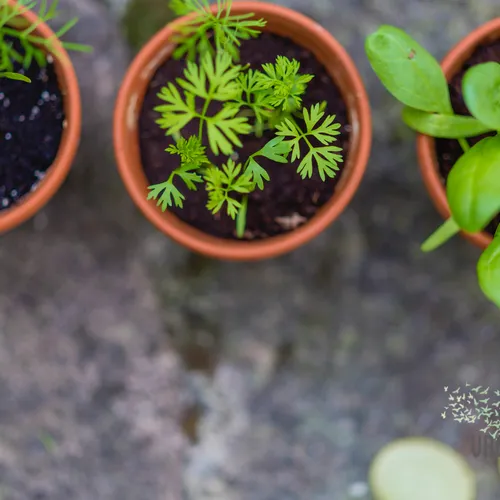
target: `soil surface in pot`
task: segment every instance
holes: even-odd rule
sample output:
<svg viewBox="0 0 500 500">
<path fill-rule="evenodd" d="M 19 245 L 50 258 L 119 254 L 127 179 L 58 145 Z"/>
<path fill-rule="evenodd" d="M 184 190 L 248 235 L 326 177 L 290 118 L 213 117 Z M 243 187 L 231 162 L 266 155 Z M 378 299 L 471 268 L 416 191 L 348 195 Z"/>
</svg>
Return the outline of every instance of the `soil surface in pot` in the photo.
<svg viewBox="0 0 500 500">
<path fill-rule="evenodd" d="M 20 64 L 14 62 L 14 71 L 23 73 L 31 79 L 31 84 L 0 77 L 0 211 L 10 207 L 35 188 L 53 162 L 57 154 L 62 136 L 64 119 L 63 102 L 53 64 L 49 61 L 44 69 L 33 60 L 28 70 L 23 70 Z M 16 40 L 14 47 L 21 53 L 23 53 Z"/>
<path fill-rule="evenodd" d="M 335 178 L 322 181 L 316 171 L 311 179 L 303 180 L 296 171 L 299 161 L 289 164 L 278 164 L 264 158 L 259 158 L 259 162 L 270 174 L 270 181 L 266 182 L 264 190 L 256 190 L 249 196 L 246 231 L 244 239 L 260 239 L 288 232 L 305 223 L 330 199 L 341 176 L 348 155 L 350 129 L 346 106 L 337 87 L 325 69 L 312 54 L 289 39 L 264 32 L 259 38 L 243 42 L 241 49 L 241 62 L 250 64 L 256 70 L 264 63 L 275 62 L 276 56 L 281 55 L 298 60 L 302 66 L 300 72 L 315 75 L 303 100 L 305 106 L 310 106 L 318 102 L 327 101 L 326 113 L 336 115 L 336 121 L 341 124 L 340 133 L 335 144 L 343 149 L 344 163 L 340 163 Z M 156 123 L 160 115 L 152 109 L 163 102 L 156 95 L 163 86 L 181 76 L 185 67 L 185 61 L 169 60 L 160 67 L 152 79 L 146 93 L 139 120 L 140 147 L 143 167 L 150 184 L 164 182 L 179 164 L 177 157 L 164 151 L 173 142 Z M 221 211 L 214 216 L 206 209 L 207 195 L 203 185 L 196 191 L 189 191 L 180 180 L 177 186 L 186 198 L 182 209 L 175 207 L 169 209 L 185 222 L 213 236 L 231 239 L 236 238 L 234 221 Z M 260 149 L 275 135 L 271 132 L 260 138 L 249 136 L 244 142 L 243 148 L 238 150 L 238 162 L 244 163 L 251 154 Z M 193 121 L 187 128 L 185 136 L 198 133 L 198 121 Z M 222 156 L 217 159 L 212 158 L 220 166 Z"/>
<path fill-rule="evenodd" d="M 461 70 L 451 81 L 449 86 L 452 105 L 454 110 L 457 114 L 471 116 L 464 102 L 462 94 L 462 80 L 465 73 L 469 68 L 478 64 L 491 61 L 500 62 L 500 41 L 480 46 L 475 50 Z M 436 151 L 441 174 L 445 182 L 453 166 L 463 153 L 462 149 L 457 140 L 441 139 L 436 139 Z M 500 214 L 484 229 L 493 236 L 500 222 Z M 495 135 L 491 133 L 467 139 L 468 143 L 472 146 L 489 135 Z"/>
</svg>

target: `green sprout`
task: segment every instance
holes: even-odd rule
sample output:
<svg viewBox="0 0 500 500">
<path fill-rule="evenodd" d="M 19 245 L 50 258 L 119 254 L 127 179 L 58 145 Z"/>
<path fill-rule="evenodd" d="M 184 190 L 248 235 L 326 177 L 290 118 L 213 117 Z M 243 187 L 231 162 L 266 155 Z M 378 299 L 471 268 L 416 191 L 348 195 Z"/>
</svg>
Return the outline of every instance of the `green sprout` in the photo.
<svg viewBox="0 0 500 500">
<path fill-rule="evenodd" d="M 500 63 L 489 62 L 476 65 L 467 70 L 462 81 L 462 91 L 465 103 L 471 116 L 456 115 L 451 105 L 448 84 L 438 61 L 411 37 L 400 29 L 392 26 L 382 26 L 367 38 L 365 48 L 371 66 L 387 90 L 404 105 L 403 120 L 410 127 L 420 133 L 438 138 L 457 139 L 463 150 L 463 154 L 455 164 L 447 179 L 446 193 L 452 216 L 428 238 L 422 246 L 423 251 L 431 251 L 443 244 L 461 230 L 474 233 L 483 230 L 500 211 L 500 128 Z M 486 296 L 500 308 L 500 231 L 497 230 L 493 241 L 479 259 L 477 270 L 479 285 Z M 481 135 L 487 133 L 496 133 L 481 140 L 471 148 L 466 139 Z"/>
<path fill-rule="evenodd" d="M 59 13 L 57 9 L 58 0 L 54 0 L 49 6 L 48 0 L 17 0 L 16 6 L 9 6 L 7 0 L 0 0 L 0 77 L 23 81 L 27 83 L 32 81 L 23 74 L 14 72 L 14 63 L 21 64 L 24 69 L 28 69 L 34 59 L 40 67 L 46 67 L 47 54 L 59 55 L 54 42 L 64 35 L 77 24 L 78 19 L 74 18 L 67 22 L 55 33 L 55 37 L 45 38 L 33 34 L 39 24 L 50 21 L 57 17 Z M 68 50 L 87 52 L 91 51 L 90 47 L 77 43 L 61 42 L 62 46 Z M 38 22 L 31 24 L 24 19 L 20 15 L 28 10 L 33 11 L 37 8 Z M 9 39 L 18 39 L 23 51 L 17 50 Z"/>
<path fill-rule="evenodd" d="M 218 0 L 216 13 L 211 13 L 208 0 L 174 0 L 170 7 L 179 15 L 192 13 L 193 18 L 182 25 L 175 39 L 177 46 L 173 56 L 177 59 L 186 58 L 186 66 L 182 78 L 167 83 L 157 96 L 164 102 L 154 109 L 161 114 L 156 123 L 177 141 L 165 151 L 180 158 L 180 166 L 173 171 L 165 182 L 149 186 L 148 199 L 154 199 L 163 211 L 174 205 L 182 209 L 185 197 L 173 182 L 180 179 L 189 190 L 196 190 L 199 184 L 204 184 L 208 194 L 207 208 L 213 215 L 224 209 L 229 217 L 236 221 L 236 232 L 239 239 L 244 236 L 249 194 L 258 189 L 263 190 L 270 175 L 259 162 L 260 157 L 284 164 L 300 160 L 297 172 L 302 179 L 311 178 L 315 170 L 323 181 L 336 175 L 338 163 L 343 161 L 340 148 L 334 145 L 341 124 L 335 123 L 335 115 L 325 115 L 325 103 L 318 103 L 308 108 L 303 107 L 302 99 L 314 75 L 300 74 L 300 62 L 279 55 L 274 63 L 263 64 L 260 70 L 239 64 L 239 49 L 241 41 L 257 37 L 266 23 L 255 19 L 253 14 L 231 15 L 231 0 Z M 265 131 L 271 131 L 275 136 L 261 149 L 253 153 L 243 162 L 238 162 L 237 148 L 241 148 L 244 137 L 253 134 L 260 138 Z M 193 121 L 198 124 L 198 134 L 187 137 L 182 136 L 185 127 Z M 207 151 L 216 157 L 223 156 L 227 158 L 216 165 L 209 159 Z"/>
</svg>

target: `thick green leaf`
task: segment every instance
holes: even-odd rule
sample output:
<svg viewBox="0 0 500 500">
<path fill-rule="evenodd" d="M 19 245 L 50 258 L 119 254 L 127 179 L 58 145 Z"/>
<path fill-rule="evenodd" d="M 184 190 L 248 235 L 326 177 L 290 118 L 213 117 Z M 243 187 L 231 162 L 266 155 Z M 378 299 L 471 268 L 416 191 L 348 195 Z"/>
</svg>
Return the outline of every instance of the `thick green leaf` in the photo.
<svg viewBox="0 0 500 500">
<path fill-rule="evenodd" d="M 452 217 L 450 217 L 422 244 L 421 249 L 424 252 L 429 252 L 434 250 L 445 243 L 460 231 L 460 228 Z"/>
<path fill-rule="evenodd" d="M 483 229 L 500 210 L 500 136 L 496 135 L 482 140 L 465 153 L 457 162 L 451 171 L 447 183 L 447 197 L 453 217 L 459 226 L 463 229 L 470 232 L 477 232 Z"/>
<path fill-rule="evenodd" d="M 412 108 L 406 106 L 403 110 L 403 121 L 411 128 L 420 133 L 437 138 L 444 138 L 455 139 L 467 137 L 474 137 L 483 134 L 492 130 L 491 128 L 475 118 L 468 116 L 430 113 Z"/>
<path fill-rule="evenodd" d="M 479 260 L 477 267 L 477 271 L 479 284 L 484 294 L 500 308 L 500 236 L 498 232 L 493 241 L 483 253 Z"/>
<path fill-rule="evenodd" d="M 393 96 L 405 105 L 424 111 L 446 114 L 452 114 L 453 112 L 450 101 L 448 87 L 445 77 L 437 60 L 425 49 L 412 38 L 400 29 L 392 26 L 383 25 L 374 33 L 368 36 L 365 43 L 365 48 L 370 64 L 382 83 Z"/>
<path fill-rule="evenodd" d="M 493 129 L 500 130 L 500 101 L 499 97 L 500 87 L 500 64 L 496 62 L 488 62 L 471 67 L 465 74 L 462 82 L 463 96 L 464 100 L 471 114 L 479 120 Z"/>
</svg>

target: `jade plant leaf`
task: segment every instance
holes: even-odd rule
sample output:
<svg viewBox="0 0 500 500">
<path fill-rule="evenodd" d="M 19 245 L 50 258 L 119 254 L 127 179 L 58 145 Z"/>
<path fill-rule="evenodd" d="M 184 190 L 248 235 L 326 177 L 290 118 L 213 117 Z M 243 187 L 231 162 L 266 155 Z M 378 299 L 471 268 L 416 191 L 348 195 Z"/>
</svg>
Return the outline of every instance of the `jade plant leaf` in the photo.
<svg viewBox="0 0 500 500">
<path fill-rule="evenodd" d="M 468 109 L 473 116 L 494 130 L 500 130 L 500 64 L 496 62 L 486 62 L 488 63 L 479 64 L 469 69 L 465 74 L 462 83 L 463 97 Z"/>
<path fill-rule="evenodd" d="M 463 155 L 456 163 L 450 173 L 447 183 L 447 196 L 451 211 L 454 219 L 463 230 L 471 232 L 478 232 L 484 228 L 500 210 L 500 136 L 488 137 L 479 142 Z"/>
<path fill-rule="evenodd" d="M 477 271 L 479 284 L 484 294 L 500 308 L 500 229 L 497 229 L 495 237 L 493 241 L 483 253 L 478 262 Z"/>
<path fill-rule="evenodd" d="M 382 83 L 393 96 L 405 105 L 424 111 L 446 114 L 453 114 L 446 79 L 438 62 L 432 55 L 412 38 L 402 30 L 393 26 L 383 25 L 375 32 L 367 37 L 365 44 L 365 48 L 370 64 Z"/>
<path fill-rule="evenodd" d="M 431 113 L 406 106 L 403 110 L 402 116 L 404 121 L 409 127 L 422 134 L 437 138 L 441 138 L 456 139 L 481 135 L 492 130 L 492 128 L 475 118 L 467 116 Z"/>
</svg>

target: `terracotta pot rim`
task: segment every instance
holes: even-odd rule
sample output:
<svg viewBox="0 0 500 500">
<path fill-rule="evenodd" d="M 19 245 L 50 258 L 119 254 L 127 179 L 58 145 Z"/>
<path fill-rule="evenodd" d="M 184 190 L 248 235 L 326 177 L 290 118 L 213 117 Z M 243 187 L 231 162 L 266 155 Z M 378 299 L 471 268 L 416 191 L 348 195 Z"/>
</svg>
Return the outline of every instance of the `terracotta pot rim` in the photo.
<svg viewBox="0 0 500 500">
<path fill-rule="evenodd" d="M 349 104 L 344 96 L 345 103 L 351 118 L 351 144 L 356 133 L 358 151 L 356 155 L 350 150 L 349 154 L 357 158 L 342 189 L 338 189 L 329 202 L 308 222 L 290 233 L 252 242 L 221 239 L 204 233 L 181 221 L 171 213 L 162 213 L 151 200 L 147 202 L 145 184 L 138 185 L 134 170 L 143 166 L 129 159 L 126 141 L 131 139 L 131 134 L 135 134 L 134 139 L 137 143 L 137 110 L 134 106 L 138 108 L 150 79 L 143 76 L 146 71 L 150 76 L 169 56 L 173 45 L 168 43 L 174 29 L 187 18 L 179 18 L 162 29 L 143 47 L 131 64 L 124 78 L 117 98 L 114 119 L 114 143 L 118 169 L 130 196 L 149 221 L 165 234 L 189 249 L 211 257 L 228 260 L 255 260 L 274 257 L 295 249 L 322 232 L 343 210 L 352 198 L 363 176 L 371 147 L 371 119 L 368 97 L 360 76 L 353 62 L 343 47 L 321 26 L 307 17 L 287 8 L 263 2 L 247 1 L 233 2 L 233 13 L 253 12 L 259 17 L 272 19 L 278 17 L 295 26 L 300 26 L 309 35 L 320 39 L 341 63 L 352 84 L 351 96 L 355 96 Z"/>
<path fill-rule="evenodd" d="M 421 172 L 426 187 L 439 213 L 446 219 L 450 217 L 451 213 L 446 195 L 446 190 L 439 172 L 439 167 L 435 153 L 435 139 L 431 137 L 420 134 L 417 137 L 417 150 Z M 473 31 L 454 46 L 442 60 L 441 66 L 448 80 L 460 69 L 470 56 L 471 52 L 489 38 L 496 34 L 496 38 L 500 38 L 500 16 L 482 25 Z M 489 233 L 484 231 L 477 233 L 462 232 L 461 234 L 469 241 L 480 248 L 484 249 L 490 244 L 493 238 Z"/>
<path fill-rule="evenodd" d="M 18 203 L 0 212 L 0 234 L 11 230 L 20 225 L 35 215 L 56 193 L 65 179 L 70 169 L 79 144 L 81 128 L 81 111 L 80 94 L 77 77 L 69 56 L 57 39 L 54 43 L 60 57 L 54 57 L 54 63 L 60 89 L 63 96 L 63 103 L 65 115 L 65 126 L 57 154 L 52 164 L 47 170 L 44 177 L 33 191 L 22 197 Z M 39 23 L 35 31 L 38 36 L 45 38 L 56 36 L 50 27 L 44 23 Z M 30 23 L 40 22 L 36 14 L 31 11 L 24 11 L 21 15 Z M 8 4 L 13 6 L 18 3 L 14 0 L 8 0 Z"/>
</svg>

